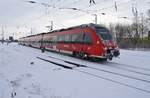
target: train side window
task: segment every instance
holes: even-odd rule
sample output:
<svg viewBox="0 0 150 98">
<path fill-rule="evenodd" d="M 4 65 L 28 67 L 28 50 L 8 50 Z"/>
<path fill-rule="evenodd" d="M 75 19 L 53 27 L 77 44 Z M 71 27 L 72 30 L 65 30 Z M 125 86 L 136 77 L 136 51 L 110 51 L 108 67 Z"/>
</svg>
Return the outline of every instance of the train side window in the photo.
<svg viewBox="0 0 150 98">
<path fill-rule="evenodd" d="M 75 43 L 77 38 L 77 34 L 72 34 L 72 43 Z"/>
<path fill-rule="evenodd" d="M 53 38 L 51 36 L 47 41 L 49 42 L 47 43 L 52 43 L 53 42 Z"/>
<path fill-rule="evenodd" d="M 57 36 L 53 36 L 52 38 L 52 42 L 55 43 L 57 42 Z"/>
<path fill-rule="evenodd" d="M 57 38 L 58 42 L 60 42 L 60 35 L 58 35 Z"/>
<path fill-rule="evenodd" d="M 59 35 L 58 38 L 58 42 L 64 42 L 65 40 L 65 36 L 63 35 Z"/>
<path fill-rule="evenodd" d="M 84 39 L 84 43 L 88 44 L 92 44 L 92 39 L 90 34 L 88 33 L 84 33 L 84 37 L 83 35 Z"/>
<path fill-rule="evenodd" d="M 83 33 L 79 33 L 78 36 L 78 43 L 83 43 Z"/>
<path fill-rule="evenodd" d="M 82 43 L 83 41 L 83 34 L 81 33 L 77 34 L 73 34 L 72 37 L 72 42 L 75 43 Z"/>
<path fill-rule="evenodd" d="M 67 34 L 69 35 L 65 35 L 65 41 L 63 42 L 67 43 L 70 43 L 71 41 L 71 35 Z"/>
</svg>

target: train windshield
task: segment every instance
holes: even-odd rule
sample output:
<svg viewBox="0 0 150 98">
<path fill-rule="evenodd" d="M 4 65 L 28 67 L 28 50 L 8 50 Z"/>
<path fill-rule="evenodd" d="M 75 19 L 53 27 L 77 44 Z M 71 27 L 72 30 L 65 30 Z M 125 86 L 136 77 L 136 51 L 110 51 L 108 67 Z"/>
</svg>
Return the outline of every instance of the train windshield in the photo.
<svg viewBox="0 0 150 98">
<path fill-rule="evenodd" d="M 105 29 L 96 29 L 96 31 L 98 35 L 99 36 L 104 40 L 112 40 L 112 36 L 109 32 L 109 30 Z"/>
</svg>

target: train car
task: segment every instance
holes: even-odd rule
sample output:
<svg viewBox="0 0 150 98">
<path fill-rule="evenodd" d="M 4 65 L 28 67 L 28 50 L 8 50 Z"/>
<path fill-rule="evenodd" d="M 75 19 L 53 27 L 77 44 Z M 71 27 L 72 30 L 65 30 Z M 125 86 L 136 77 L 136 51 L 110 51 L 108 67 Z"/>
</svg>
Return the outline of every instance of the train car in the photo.
<svg viewBox="0 0 150 98">
<path fill-rule="evenodd" d="M 34 35 L 25 37 L 19 39 L 19 44 L 28 46 L 37 48 L 41 48 L 43 41 L 42 43 L 43 35 L 45 33 L 41 33 L 41 34 Z"/>
<path fill-rule="evenodd" d="M 57 30 L 43 34 L 42 34 L 31 36 L 22 39 L 28 40 L 30 44 L 32 47 L 34 41 L 38 42 L 38 43 L 37 47 L 42 49 L 43 50 L 51 50 L 59 52 L 68 53 L 73 55 L 74 56 L 84 58 L 100 58 L 112 60 L 113 57 L 116 57 L 120 55 L 118 46 L 117 45 L 115 41 L 114 41 L 110 31 L 105 27 L 95 24 L 86 24 L 78 26 L 77 26 L 65 29 Z M 29 44 L 25 44 L 28 45 L 30 45 Z"/>
<path fill-rule="evenodd" d="M 34 35 L 29 37 L 29 46 L 37 48 L 41 48 L 42 46 L 43 32 L 42 34 Z"/>
</svg>

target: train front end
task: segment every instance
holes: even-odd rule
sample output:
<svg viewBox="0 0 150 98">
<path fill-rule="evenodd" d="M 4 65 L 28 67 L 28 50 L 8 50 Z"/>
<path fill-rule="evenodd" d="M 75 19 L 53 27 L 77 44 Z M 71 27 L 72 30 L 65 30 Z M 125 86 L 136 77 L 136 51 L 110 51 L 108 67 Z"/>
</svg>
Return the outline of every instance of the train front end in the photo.
<svg viewBox="0 0 150 98">
<path fill-rule="evenodd" d="M 101 43 L 101 47 L 103 51 L 103 57 L 107 59 L 112 60 L 113 57 L 118 57 L 120 54 L 118 46 L 116 42 L 115 40 L 114 42 L 114 40 L 111 33 L 110 32 L 107 28 L 101 27 L 96 27 L 95 30 L 96 28 L 96 32 L 98 36 Z"/>
</svg>

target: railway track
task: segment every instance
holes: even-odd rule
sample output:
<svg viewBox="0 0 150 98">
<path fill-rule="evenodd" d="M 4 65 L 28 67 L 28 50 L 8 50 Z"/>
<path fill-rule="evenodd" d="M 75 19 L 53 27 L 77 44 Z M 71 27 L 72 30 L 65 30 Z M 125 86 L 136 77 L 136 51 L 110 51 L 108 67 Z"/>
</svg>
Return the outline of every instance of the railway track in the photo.
<svg viewBox="0 0 150 98">
<path fill-rule="evenodd" d="M 118 64 L 119 65 L 115 65 L 115 63 L 110 62 L 114 65 L 116 66 L 112 66 L 109 62 L 107 63 L 103 63 L 103 65 L 107 65 L 109 67 L 122 70 L 134 73 L 147 76 L 150 77 L 150 74 L 146 73 L 145 73 L 131 69 L 125 68 Z M 48 57 L 56 59 L 63 61 L 67 63 L 73 64 L 77 66 L 84 66 L 82 67 L 86 66 L 87 67 L 86 65 L 81 64 L 72 62 L 65 60 L 57 58 L 52 56 L 48 56 Z M 99 63 L 95 63 L 93 64 L 97 64 Z M 89 67 L 91 66 L 88 66 L 88 68 Z M 136 66 L 135 69 L 137 68 Z M 140 68 L 139 66 L 138 68 Z M 98 69 L 97 67 L 96 69 Z M 129 66 L 130 66 L 130 65 L 129 64 Z M 132 65 L 131 64 L 131 66 L 132 66 Z M 93 67 L 92 66 L 92 68 L 93 68 Z M 95 68 L 94 67 L 94 69 L 95 69 Z"/>
<path fill-rule="evenodd" d="M 149 76 L 150 78 L 150 74 L 141 72 L 136 70 L 130 69 L 129 68 L 139 69 L 145 71 L 150 71 L 150 69 L 148 69 L 144 68 L 131 65 L 121 64 L 116 63 L 112 62 L 103 62 L 105 63 L 100 62 L 96 63 L 97 62 L 91 62 L 97 64 L 101 63 L 103 65 L 109 65 L 109 67 L 112 67 L 112 68 L 126 71 L 134 73 L 141 75 Z M 59 59 L 59 58 L 54 57 L 50 56 L 48 56 L 52 58 Z M 71 58 L 73 57 L 66 55 Z M 126 66 L 121 66 L 121 65 L 125 65 Z M 64 60 L 66 63 L 67 61 Z M 61 55 L 60 53 L 59 55 Z M 64 59 L 60 59 L 62 60 Z M 77 65 L 79 65 L 78 63 Z M 55 54 L 56 54 L 56 53 L 55 52 Z M 64 56 L 64 55 L 63 54 L 63 56 Z M 76 57 L 76 59 L 77 59 L 77 58 Z M 89 60 L 89 62 L 90 62 L 90 61 Z M 114 66 L 112 66 L 112 65 L 113 65 Z"/>
<path fill-rule="evenodd" d="M 114 62 L 105 62 L 101 64 L 114 65 L 120 67 L 122 67 L 119 65 L 125 65 L 123 67 L 129 68 L 140 69 L 138 70 L 149 71 L 150 73 L 150 69 L 146 68 L 139 67 L 131 65 L 123 64 L 118 63 Z"/>
<path fill-rule="evenodd" d="M 135 73 L 140 75 L 144 75 L 150 77 L 150 74 L 148 73 L 141 72 L 141 71 L 147 71 L 147 72 L 150 72 L 150 69 L 146 69 L 147 68 L 137 67 L 137 66 L 133 66 L 133 65 L 127 65 L 127 64 L 119 64 L 119 63 L 114 63 L 114 62 L 99 62 L 97 63 L 97 62 L 91 62 L 95 64 L 99 64 L 99 63 L 103 65 L 106 65 L 115 69 L 119 69 L 120 70 L 128 71 L 129 72 Z M 66 60 L 60 59 L 59 58 L 53 57 L 52 56 L 47 56 L 51 58 L 54 58 L 55 59 L 63 60 L 64 62 L 68 62 Z M 141 71 L 138 71 L 134 69 L 142 70 Z M 68 56 L 72 58 L 71 56 Z M 79 65 L 79 64 L 76 64 L 76 65 Z M 124 65 L 124 66 L 121 66 L 121 65 Z M 91 61 L 89 61 L 90 63 Z M 85 65 L 83 65 L 84 67 Z M 81 60 L 81 59 L 80 59 Z M 75 64 L 75 63 L 74 64 Z M 81 65 L 81 64 L 80 65 Z M 132 68 L 132 69 L 131 68 Z"/>
<path fill-rule="evenodd" d="M 81 64 L 76 63 L 68 61 L 54 57 L 48 57 L 51 58 L 55 59 L 60 60 L 66 63 L 66 65 L 65 64 L 61 64 L 57 62 L 49 60 L 39 57 L 37 57 L 38 59 L 51 63 L 55 65 L 60 66 L 64 68 L 80 72 L 94 77 L 106 80 L 117 84 L 125 86 L 131 88 L 142 91 L 146 93 L 149 93 L 150 95 L 150 91 L 145 89 L 139 88 L 135 86 L 125 83 L 112 79 L 104 77 L 104 76 L 97 75 L 93 73 L 89 72 L 88 72 L 85 70 L 75 69 L 78 67 L 82 67 L 90 69 L 99 71 L 115 75 L 120 76 L 126 78 L 132 79 L 140 81 L 147 83 L 150 83 L 150 81 L 148 80 L 138 78 L 130 76 L 123 74 L 117 73 L 115 72 L 102 69 L 88 66 Z M 68 66 L 67 64 L 73 65 L 72 66 Z"/>
<path fill-rule="evenodd" d="M 123 64 L 124 66 L 121 66 L 121 64 L 116 64 L 111 62 L 111 63 L 104 63 L 103 65 L 106 65 L 112 68 L 114 68 L 114 69 L 119 69 L 120 70 L 128 71 L 129 72 L 135 73 L 140 75 L 144 75 L 150 77 L 150 74 L 149 73 L 140 72 L 140 71 L 134 70 L 137 69 L 137 67 L 134 68 L 134 69 L 130 69 L 131 67 L 127 67 L 131 65 L 128 65 L 126 66 L 125 64 Z M 148 70 L 143 70 L 143 71 L 147 71 L 148 72 Z M 141 67 L 138 67 L 138 69 Z M 132 68 L 133 68 L 133 67 Z"/>
<path fill-rule="evenodd" d="M 100 62 L 96 63 L 98 62 L 92 62 L 92 63 L 96 64 L 100 64 L 99 63 L 101 64 L 106 66 L 107 65 L 109 67 L 116 69 L 117 69 L 130 72 L 135 73 L 141 75 L 147 76 L 150 77 L 150 74 L 141 72 L 136 70 L 133 70 L 135 69 L 139 69 L 145 71 L 149 71 L 150 69 L 147 69 L 140 67 L 129 65 L 122 64 L 126 66 L 120 66 L 122 65 L 117 63 L 111 62 L 107 62 L 101 63 L 103 62 L 100 63 Z M 56 59 L 63 60 L 64 62 L 68 62 L 65 60 L 54 57 L 46 55 L 48 56 L 48 57 Z M 67 57 L 71 58 L 73 57 L 69 56 Z M 129 69 L 130 68 L 135 68 L 133 69 Z M 80 64 L 76 64 L 77 66 Z M 45 55 L 44 55 L 42 56 L 47 56 Z M 60 53 L 59 55 L 61 55 Z M 64 56 L 63 54 L 62 56 Z M 76 59 L 75 57 L 74 59 Z M 55 54 L 56 54 L 56 53 L 55 52 Z M 80 60 L 81 60 L 81 59 L 80 58 Z M 90 62 L 90 61 L 89 60 L 89 62 Z M 74 64 L 75 64 L 75 63 L 74 62 Z M 81 64 L 80 65 L 81 67 Z M 83 66 L 84 66 L 84 65 L 83 64 Z"/>
</svg>

